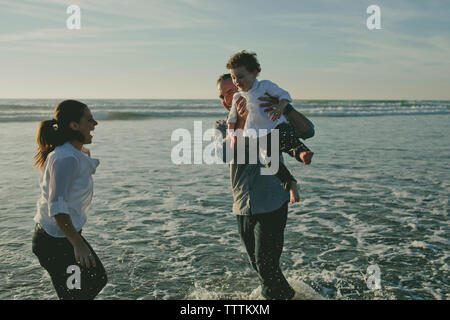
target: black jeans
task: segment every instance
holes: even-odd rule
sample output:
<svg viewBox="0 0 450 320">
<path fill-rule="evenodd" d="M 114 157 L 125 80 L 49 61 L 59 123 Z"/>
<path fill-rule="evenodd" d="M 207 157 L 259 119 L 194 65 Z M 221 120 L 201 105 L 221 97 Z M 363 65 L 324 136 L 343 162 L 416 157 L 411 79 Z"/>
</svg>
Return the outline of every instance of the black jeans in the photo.
<svg viewBox="0 0 450 320">
<path fill-rule="evenodd" d="M 279 264 L 284 242 L 284 230 L 286 225 L 288 209 L 288 205 L 286 202 L 281 208 L 270 213 L 250 215 L 237 215 L 238 228 L 241 240 L 247 252 L 249 260 L 252 266 L 258 274 L 262 288 L 262 294 L 266 299 L 277 300 L 285 300 L 290 299 L 294 296 L 295 292 L 289 284 L 282 273 Z"/>
<path fill-rule="evenodd" d="M 104 268 L 100 260 L 95 252 L 83 236 L 82 238 L 95 258 L 96 264 L 95 268 L 91 266 L 90 268 L 80 267 L 81 274 L 80 279 L 80 289 L 69 289 L 67 283 L 68 278 L 72 276 L 72 273 L 67 273 L 67 268 L 72 265 L 78 266 L 76 261 L 72 244 L 65 238 L 56 238 L 49 235 L 43 230 L 36 226 L 32 241 L 32 247 L 33 253 L 37 256 L 42 267 L 46 269 L 50 275 L 54 287 L 59 298 L 63 300 L 90 300 L 94 299 L 107 283 L 107 276 Z"/>
</svg>

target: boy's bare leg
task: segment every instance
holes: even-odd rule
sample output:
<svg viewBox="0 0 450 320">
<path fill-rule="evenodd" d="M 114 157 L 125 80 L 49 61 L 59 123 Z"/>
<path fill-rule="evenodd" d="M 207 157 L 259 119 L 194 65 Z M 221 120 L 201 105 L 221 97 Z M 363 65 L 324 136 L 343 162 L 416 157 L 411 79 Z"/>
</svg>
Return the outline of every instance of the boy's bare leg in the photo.
<svg viewBox="0 0 450 320">
<path fill-rule="evenodd" d="M 237 119 L 236 126 L 235 125 L 236 130 L 239 129 L 244 129 L 245 124 L 246 120 L 246 115 L 243 117 L 239 115 L 238 115 Z"/>
<path fill-rule="evenodd" d="M 295 179 L 291 174 L 287 168 L 283 163 L 280 163 L 278 172 L 274 175 L 283 183 L 283 187 L 285 190 L 289 190 L 290 194 L 290 202 L 293 203 L 299 202 L 299 194 L 297 185 L 297 181 Z"/>
<path fill-rule="evenodd" d="M 297 185 L 297 183 L 294 179 L 292 182 L 291 180 L 290 193 L 290 202 L 293 203 L 299 202 L 300 199 L 298 190 Z"/>
<path fill-rule="evenodd" d="M 289 190 L 290 194 L 290 202 L 293 203 L 299 202 L 299 195 L 297 186 L 297 182 L 283 162 L 280 161 L 278 171 L 274 175 L 283 183 L 283 187 L 286 191 Z M 271 150 L 271 145 L 272 144 L 268 143 L 267 148 L 267 153 L 272 155 Z M 269 134 L 266 141 L 271 141 L 271 134 Z M 270 163 L 266 163 L 264 167 L 268 168 L 270 167 Z"/>
</svg>

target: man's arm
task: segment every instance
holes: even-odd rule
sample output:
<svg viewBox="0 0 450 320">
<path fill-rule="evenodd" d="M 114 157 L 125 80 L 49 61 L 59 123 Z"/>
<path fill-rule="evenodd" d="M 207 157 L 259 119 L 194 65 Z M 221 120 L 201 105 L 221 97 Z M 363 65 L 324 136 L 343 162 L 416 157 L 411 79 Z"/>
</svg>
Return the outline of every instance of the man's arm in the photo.
<svg viewBox="0 0 450 320">
<path fill-rule="evenodd" d="M 297 131 L 301 137 L 303 139 L 307 139 L 313 137 L 315 133 L 313 123 L 302 114 L 294 109 L 290 104 L 285 112 L 285 113 L 288 118 L 288 119 L 291 124 Z"/>
<path fill-rule="evenodd" d="M 245 113 L 245 116 L 238 115 L 238 117 L 235 128 L 236 130 L 239 129 L 243 129 L 245 125 L 246 119 L 248 113 L 248 111 L 246 115 Z"/>
<path fill-rule="evenodd" d="M 302 139 L 307 139 L 313 137 L 315 133 L 313 123 L 302 114 L 295 110 L 289 103 L 284 110 L 284 114 L 287 116 L 290 123 L 298 133 Z M 265 103 L 260 104 L 260 107 L 267 108 L 263 111 L 268 112 L 272 111 L 275 105 L 278 105 L 279 102 L 277 98 L 270 95 L 266 93 L 267 96 L 261 97 L 259 99 L 260 101 L 264 101 Z"/>
<path fill-rule="evenodd" d="M 229 137 L 227 135 L 227 129 L 228 125 L 226 120 L 217 120 L 214 126 L 215 132 L 213 138 L 213 142 L 214 144 L 216 157 L 220 158 L 224 163 L 228 163 L 231 161 L 231 157 L 233 157 L 234 151 L 231 145 Z M 243 129 L 245 124 L 245 120 L 246 116 L 244 117 L 237 115 L 237 121 L 235 125 L 235 129 Z"/>
<path fill-rule="evenodd" d="M 249 112 L 246 107 L 246 100 L 245 98 L 241 96 L 236 102 L 236 106 L 238 113 L 238 118 L 236 126 L 236 129 L 243 129 L 246 121 L 247 116 Z"/>
</svg>

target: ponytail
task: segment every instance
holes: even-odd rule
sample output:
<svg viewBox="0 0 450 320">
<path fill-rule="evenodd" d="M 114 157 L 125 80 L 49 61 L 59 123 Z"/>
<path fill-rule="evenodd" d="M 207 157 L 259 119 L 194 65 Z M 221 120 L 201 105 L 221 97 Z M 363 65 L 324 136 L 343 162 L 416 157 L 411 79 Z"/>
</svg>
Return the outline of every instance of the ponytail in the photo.
<svg viewBox="0 0 450 320">
<path fill-rule="evenodd" d="M 38 149 L 37 153 L 34 158 L 34 166 L 41 170 L 43 167 L 47 156 L 57 147 L 73 139 L 81 141 L 84 141 L 84 136 L 79 131 L 75 131 L 70 128 L 69 123 L 73 121 L 78 123 L 83 115 L 84 111 L 87 107 L 85 104 L 74 100 L 65 100 L 58 105 L 55 109 L 55 119 L 49 120 L 41 121 L 37 132 L 36 141 Z"/>
</svg>

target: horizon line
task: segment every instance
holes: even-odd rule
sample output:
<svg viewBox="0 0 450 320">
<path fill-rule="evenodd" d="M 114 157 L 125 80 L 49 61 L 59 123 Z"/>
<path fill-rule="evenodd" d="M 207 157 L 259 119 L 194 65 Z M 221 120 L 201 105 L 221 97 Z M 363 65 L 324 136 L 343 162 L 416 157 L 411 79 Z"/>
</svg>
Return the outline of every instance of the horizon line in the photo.
<svg viewBox="0 0 450 320">
<path fill-rule="evenodd" d="M 79 100 L 220 100 L 217 98 L 85 98 L 87 97 L 75 98 L 72 97 L 68 98 L 19 98 L 15 97 L 11 98 L 1 98 L 0 96 L 0 100 L 63 100 L 61 101 L 74 99 Z M 337 100 L 344 101 L 348 100 L 371 101 L 426 101 L 450 101 L 450 98 L 446 99 L 441 99 L 437 98 L 429 99 L 405 98 L 342 98 L 293 98 L 293 101 L 297 100 L 310 101 L 318 100 L 319 101 L 330 101 Z"/>
</svg>

